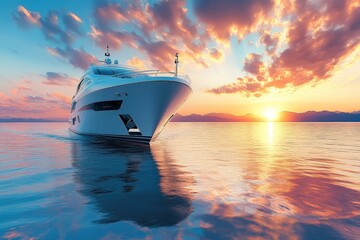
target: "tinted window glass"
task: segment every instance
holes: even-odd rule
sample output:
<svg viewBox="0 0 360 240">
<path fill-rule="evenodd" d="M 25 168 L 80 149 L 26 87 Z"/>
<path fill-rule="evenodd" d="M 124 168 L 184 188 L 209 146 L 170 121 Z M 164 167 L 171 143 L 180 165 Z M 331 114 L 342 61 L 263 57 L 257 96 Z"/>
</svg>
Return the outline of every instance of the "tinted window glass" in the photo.
<svg viewBox="0 0 360 240">
<path fill-rule="evenodd" d="M 76 105 L 76 101 L 75 101 L 72 103 L 71 112 L 75 109 Z"/>
<path fill-rule="evenodd" d="M 79 109 L 79 113 L 81 111 L 89 110 L 100 111 L 117 110 L 120 109 L 122 103 L 121 99 L 120 101 L 112 101 L 98 102 L 90 104 L 84 106 Z"/>
<path fill-rule="evenodd" d="M 131 73 L 131 71 L 127 70 L 118 69 L 106 68 L 94 68 L 94 73 L 97 75 L 111 75 L 118 74 Z"/>
</svg>

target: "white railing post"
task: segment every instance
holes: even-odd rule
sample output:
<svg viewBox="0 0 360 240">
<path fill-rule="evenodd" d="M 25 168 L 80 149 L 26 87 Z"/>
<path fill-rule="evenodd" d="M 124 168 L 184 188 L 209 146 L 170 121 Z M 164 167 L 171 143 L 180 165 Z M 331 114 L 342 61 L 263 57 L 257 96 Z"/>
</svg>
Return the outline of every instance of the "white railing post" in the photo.
<svg viewBox="0 0 360 240">
<path fill-rule="evenodd" d="M 176 66 L 175 73 L 175 77 L 179 76 L 178 75 L 178 62 L 179 64 L 178 57 L 178 53 L 176 53 L 175 56 L 176 57 L 175 62 Z"/>
</svg>

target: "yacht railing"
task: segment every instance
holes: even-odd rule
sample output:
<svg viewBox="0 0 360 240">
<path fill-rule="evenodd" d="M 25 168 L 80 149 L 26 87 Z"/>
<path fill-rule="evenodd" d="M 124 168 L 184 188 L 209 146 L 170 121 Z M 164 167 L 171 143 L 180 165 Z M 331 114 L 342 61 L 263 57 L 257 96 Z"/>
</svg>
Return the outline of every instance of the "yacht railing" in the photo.
<svg viewBox="0 0 360 240">
<path fill-rule="evenodd" d="M 125 69 L 125 71 L 111 75 L 111 76 L 121 78 L 132 78 L 142 76 L 152 77 L 163 76 L 177 77 L 185 80 L 190 83 L 191 83 L 191 80 L 189 76 L 187 75 L 181 75 L 176 76 L 175 72 L 163 72 L 159 70 L 134 70 L 126 71 Z"/>
</svg>

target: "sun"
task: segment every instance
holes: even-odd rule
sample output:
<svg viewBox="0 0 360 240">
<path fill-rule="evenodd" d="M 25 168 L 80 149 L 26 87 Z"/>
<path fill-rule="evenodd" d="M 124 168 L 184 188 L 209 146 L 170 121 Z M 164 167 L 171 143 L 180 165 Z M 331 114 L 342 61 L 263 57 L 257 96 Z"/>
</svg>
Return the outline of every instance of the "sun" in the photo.
<svg viewBox="0 0 360 240">
<path fill-rule="evenodd" d="M 278 116 L 277 112 L 273 109 L 268 109 L 264 112 L 264 116 L 267 120 L 268 121 L 272 121 L 276 120 Z"/>
</svg>

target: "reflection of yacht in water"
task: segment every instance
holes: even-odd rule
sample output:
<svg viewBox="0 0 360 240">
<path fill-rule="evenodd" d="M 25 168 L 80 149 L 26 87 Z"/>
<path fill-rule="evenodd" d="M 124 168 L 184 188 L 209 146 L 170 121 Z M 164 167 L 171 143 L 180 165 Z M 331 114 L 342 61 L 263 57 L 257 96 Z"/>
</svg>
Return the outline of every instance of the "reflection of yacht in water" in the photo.
<svg viewBox="0 0 360 240">
<path fill-rule="evenodd" d="M 185 219 L 192 211 L 191 201 L 189 191 L 181 184 L 190 182 L 188 178 L 173 165 L 169 164 L 169 159 L 162 160 L 160 154 L 156 160 L 156 154 L 153 155 L 148 145 L 142 146 L 126 146 L 112 145 L 108 142 L 98 143 L 94 144 L 90 142 L 73 142 L 72 149 L 73 163 L 75 170 L 75 181 L 80 184 L 80 192 L 90 200 L 103 215 L 99 223 L 109 223 L 119 221 L 132 221 L 141 226 L 149 227 L 170 226 L 178 223 Z"/>
<path fill-rule="evenodd" d="M 192 92 L 188 76 L 180 77 L 177 73 L 178 56 L 176 53 L 176 72 L 159 72 L 159 70 L 150 70 L 142 71 L 126 66 L 119 65 L 116 59 L 113 65 L 108 51 L 105 55 L 107 59 L 101 63 L 90 65 L 81 79 L 75 95 L 72 100 L 71 113 L 69 119 L 69 129 L 73 132 L 79 134 L 116 138 L 122 140 L 142 142 L 148 143 L 152 139 L 157 136 L 174 115 L 178 109 L 186 100 Z"/>
</svg>

